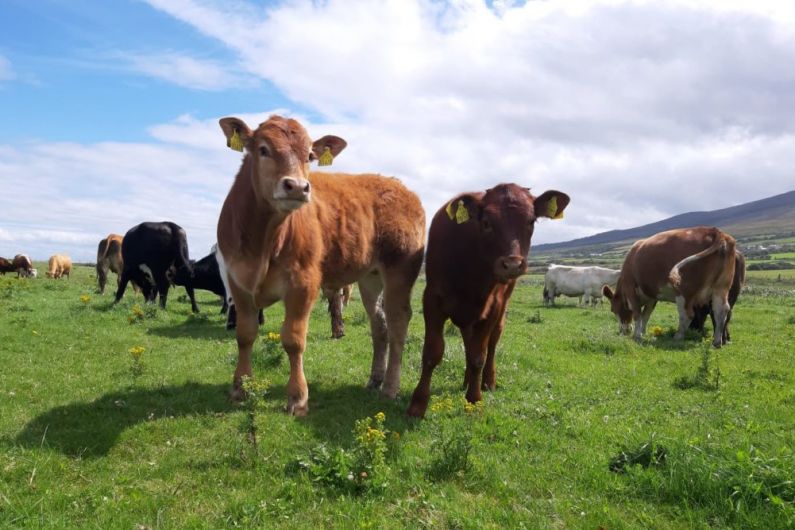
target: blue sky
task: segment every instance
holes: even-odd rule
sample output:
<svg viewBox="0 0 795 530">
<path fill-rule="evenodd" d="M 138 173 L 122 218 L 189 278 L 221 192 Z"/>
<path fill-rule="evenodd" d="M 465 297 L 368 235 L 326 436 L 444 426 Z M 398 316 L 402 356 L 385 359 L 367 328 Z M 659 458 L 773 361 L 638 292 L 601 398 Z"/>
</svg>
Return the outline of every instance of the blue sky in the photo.
<svg viewBox="0 0 795 530">
<path fill-rule="evenodd" d="M 240 163 L 240 155 L 225 148 L 217 119 L 234 114 L 254 125 L 274 112 L 299 118 L 313 136 L 338 134 L 350 145 L 334 164 L 338 171 L 382 173 L 399 177 L 421 197 L 429 217 L 453 195 L 512 180 L 539 192 L 556 188 L 573 196 L 564 221 L 542 223 L 533 240 L 537 245 L 655 221 L 681 212 L 725 207 L 791 190 L 795 181 L 795 5 L 777 0 L 555 0 L 526 2 L 506 0 L 289 0 L 268 3 L 245 0 L 38 1 L 4 0 L 0 12 L 0 257 L 23 252 L 40 261 L 57 252 L 85 262 L 93 259 L 97 242 L 109 233 L 122 233 L 142 221 L 172 220 L 187 229 L 192 256 L 202 257 L 213 243 L 218 212 Z"/>
</svg>

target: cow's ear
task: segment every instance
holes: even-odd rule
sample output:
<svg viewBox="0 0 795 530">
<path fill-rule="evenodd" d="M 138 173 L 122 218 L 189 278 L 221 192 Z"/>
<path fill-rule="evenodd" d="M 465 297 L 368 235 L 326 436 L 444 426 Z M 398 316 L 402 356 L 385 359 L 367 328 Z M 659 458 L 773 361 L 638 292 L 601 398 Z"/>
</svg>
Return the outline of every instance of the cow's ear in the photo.
<svg viewBox="0 0 795 530">
<path fill-rule="evenodd" d="M 251 130 L 246 123 L 238 118 L 232 117 L 228 117 L 218 120 L 227 141 L 227 146 L 236 151 L 242 151 L 245 144 L 253 135 Z"/>
<path fill-rule="evenodd" d="M 476 222 L 478 219 L 481 200 L 479 195 L 468 193 L 459 196 L 447 203 L 445 207 L 445 211 L 448 218 L 458 224 L 462 224 L 474 219 Z"/>
<path fill-rule="evenodd" d="M 612 291 L 608 285 L 604 285 L 602 291 L 603 294 L 607 299 L 612 300 L 614 295 L 613 291 Z"/>
<path fill-rule="evenodd" d="M 312 151 L 310 154 L 310 161 L 318 160 L 320 165 L 330 165 L 336 156 L 346 148 L 347 142 L 342 138 L 332 135 L 327 135 L 313 142 Z"/>
<path fill-rule="evenodd" d="M 563 218 L 563 213 L 570 201 L 569 195 L 555 190 L 551 190 L 545 192 L 534 200 L 534 209 L 536 217 L 547 217 L 553 219 L 559 219 Z"/>
</svg>

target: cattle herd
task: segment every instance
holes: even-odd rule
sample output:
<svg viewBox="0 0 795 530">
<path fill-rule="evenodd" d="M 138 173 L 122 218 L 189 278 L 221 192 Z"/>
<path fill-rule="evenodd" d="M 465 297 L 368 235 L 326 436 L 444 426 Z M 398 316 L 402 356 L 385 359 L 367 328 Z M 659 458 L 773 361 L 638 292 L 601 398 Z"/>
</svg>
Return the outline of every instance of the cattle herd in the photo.
<svg viewBox="0 0 795 530">
<path fill-rule="evenodd" d="M 252 375 L 252 347 L 263 319 L 262 310 L 281 300 L 286 311 L 279 336 L 290 361 L 286 411 L 299 416 L 308 412 L 308 389 L 303 369 L 309 314 L 320 291 L 328 299 L 334 338 L 343 336 L 342 307 L 349 300 L 351 285 L 356 282 L 370 323 L 373 353 L 368 386 L 393 399 L 400 385 L 402 355 L 411 316 L 410 293 L 425 261 L 426 285 L 422 299 L 425 330 L 420 379 L 409 404 L 408 415 L 422 417 L 429 403 L 431 378 L 444 353 L 444 325 L 449 319 L 462 333 L 466 358 L 464 383 L 467 401 L 476 402 L 496 386 L 495 351 L 506 323 L 506 308 L 519 276 L 526 273 L 532 235 L 538 218 L 561 219 L 570 197 L 555 189 L 536 196 L 518 184 L 501 184 L 485 191 L 459 194 L 439 209 L 431 220 L 426 248 L 425 213 L 418 197 L 397 179 L 374 174 L 309 172 L 311 161 L 327 167 L 347 145 L 343 139 L 328 135 L 312 142 L 303 126 L 293 119 L 272 116 L 253 130 L 239 118 L 219 120 L 229 148 L 244 152 L 242 164 L 223 204 L 217 228 L 217 242 L 210 254 L 197 261 L 189 259 L 186 231 L 172 222 L 144 222 L 128 230 L 125 235 L 110 234 L 98 245 L 96 267 L 99 293 L 104 293 L 109 271 L 117 274 L 116 302 L 121 300 L 128 285 L 165 309 L 170 285 L 184 286 L 194 312 L 199 312 L 193 289 L 205 289 L 220 296 L 228 327 L 236 329 L 238 356 L 230 398 L 243 400 L 242 378 Z M 713 321 L 713 345 L 718 348 L 729 340 L 728 321 L 744 280 L 745 263 L 732 237 L 716 228 L 696 227 L 662 232 L 632 245 L 620 269 L 550 265 L 544 279 L 543 302 L 552 306 L 559 295 L 578 297 L 581 303 L 595 305 L 606 296 L 624 334 L 634 325 L 634 338 L 641 339 L 657 301 L 676 302 L 680 322 L 675 338 L 682 339 L 688 327 L 702 331 L 708 314 Z M 10 260 L 0 257 L 0 272 L 35 277 L 36 272 L 29 257 L 21 254 Z M 49 259 L 47 277 L 69 277 L 73 265 L 68 256 L 54 255 Z"/>
</svg>

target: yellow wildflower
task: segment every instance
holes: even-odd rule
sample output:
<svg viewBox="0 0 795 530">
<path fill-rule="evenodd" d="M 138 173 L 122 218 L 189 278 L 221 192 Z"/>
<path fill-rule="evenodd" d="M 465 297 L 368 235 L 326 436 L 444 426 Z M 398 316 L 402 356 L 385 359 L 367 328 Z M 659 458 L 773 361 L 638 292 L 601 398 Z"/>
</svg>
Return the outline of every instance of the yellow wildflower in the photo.
<svg viewBox="0 0 795 530">
<path fill-rule="evenodd" d="M 141 346 L 134 346 L 128 350 L 131 355 L 136 362 L 140 360 L 141 357 L 145 350 L 145 348 Z"/>
<path fill-rule="evenodd" d="M 381 422 L 385 421 L 385 415 L 383 412 L 379 412 L 374 416 L 377 421 Z"/>
<path fill-rule="evenodd" d="M 652 326 L 649 331 L 650 331 L 653 336 L 657 337 L 663 334 L 664 331 L 662 327 L 658 326 Z"/>
<path fill-rule="evenodd" d="M 80 296 L 79 300 L 85 304 L 86 304 L 90 301 L 90 297 L 88 294 L 84 294 Z"/>
</svg>

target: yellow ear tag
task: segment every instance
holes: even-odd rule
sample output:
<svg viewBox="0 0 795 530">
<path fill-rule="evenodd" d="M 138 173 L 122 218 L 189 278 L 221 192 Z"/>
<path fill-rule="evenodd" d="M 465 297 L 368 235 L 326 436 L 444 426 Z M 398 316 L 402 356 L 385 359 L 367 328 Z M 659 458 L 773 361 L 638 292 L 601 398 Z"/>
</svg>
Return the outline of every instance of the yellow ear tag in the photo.
<svg viewBox="0 0 795 530">
<path fill-rule="evenodd" d="M 325 147 L 323 154 L 318 158 L 318 166 L 328 166 L 332 165 L 333 159 L 334 158 L 331 152 L 329 147 Z"/>
<path fill-rule="evenodd" d="M 548 217 L 554 220 L 563 219 L 564 215 L 563 211 L 558 211 L 557 201 L 557 197 L 553 197 L 548 201 L 547 208 L 547 213 Z"/>
<path fill-rule="evenodd" d="M 448 216 L 451 220 L 455 220 L 457 224 L 461 224 L 467 222 L 469 219 L 469 214 L 467 209 L 464 204 L 464 200 L 459 200 L 457 204 L 457 209 L 453 213 L 453 202 L 448 204 L 445 210 Z"/>
<path fill-rule="evenodd" d="M 228 143 L 228 146 L 232 149 L 236 151 L 242 152 L 244 147 L 244 146 L 237 129 L 236 128 L 233 134 Z"/>
</svg>

